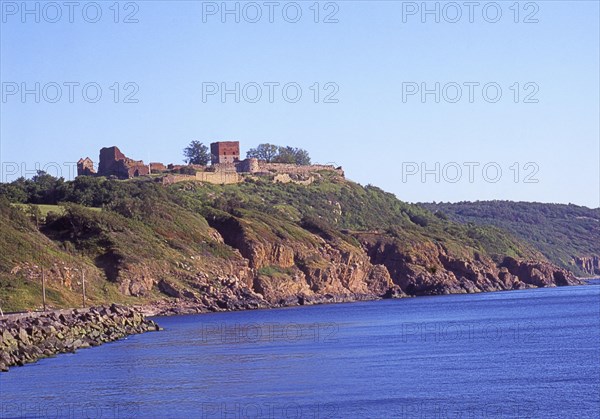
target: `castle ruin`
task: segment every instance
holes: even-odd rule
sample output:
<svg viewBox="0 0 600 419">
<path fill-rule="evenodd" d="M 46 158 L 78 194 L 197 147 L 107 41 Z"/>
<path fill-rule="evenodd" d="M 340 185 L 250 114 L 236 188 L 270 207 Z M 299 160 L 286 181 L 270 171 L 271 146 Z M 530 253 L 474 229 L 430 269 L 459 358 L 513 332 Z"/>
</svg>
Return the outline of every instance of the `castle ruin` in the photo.
<svg viewBox="0 0 600 419">
<path fill-rule="evenodd" d="M 143 161 L 139 161 L 133 160 L 127 157 L 115 146 L 111 147 L 100 149 L 100 158 L 98 168 L 98 176 L 114 176 L 120 179 L 127 179 L 151 174 L 149 166 L 146 166 Z"/>
<path fill-rule="evenodd" d="M 225 142 L 217 142 L 211 143 L 210 147 L 211 153 L 211 162 L 214 166 L 216 164 L 227 163 L 232 163 L 236 162 L 240 160 L 240 149 L 238 141 L 229 141 Z"/>
<path fill-rule="evenodd" d="M 94 168 L 93 161 L 88 157 L 84 158 L 81 158 L 77 163 L 77 170 L 78 176 L 84 175 L 87 176 L 94 176 L 96 173 Z"/>
<path fill-rule="evenodd" d="M 165 165 L 159 162 L 153 162 L 146 165 L 143 161 L 130 159 L 126 156 L 115 146 L 100 149 L 98 169 L 96 173 L 92 160 L 87 157 L 79 160 L 77 164 L 77 176 L 95 176 L 114 177 L 120 179 L 128 179 L 145 176 L 155 176 L 166 185 L 183 181 L 197 181 L 218 184 L 229 184 L 242 182 L 245 175 L 269 175 L 276 181 L 306 184 L 311 183 L 316 172 L 325 170 L 334 172 L 344 177 L 343 168 L 330 165 L 311 165 L 305 166 L 281 163 L 270 163 L 253 158 L 240 160 L 240 153 L 239 142 L 235 141 L 211 143 L 211 166 L 193 165 Z"/>
</svg>

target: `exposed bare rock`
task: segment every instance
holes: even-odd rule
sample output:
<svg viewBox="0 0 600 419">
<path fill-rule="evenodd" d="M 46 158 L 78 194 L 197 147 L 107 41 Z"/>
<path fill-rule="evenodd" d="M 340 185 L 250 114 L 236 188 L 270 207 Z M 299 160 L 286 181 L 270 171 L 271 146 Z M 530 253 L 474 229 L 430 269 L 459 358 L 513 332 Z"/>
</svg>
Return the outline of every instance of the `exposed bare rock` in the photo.
<svg viewBox="0 0 600 419">
<path fill-rule="evenodd" d="M 577 284 L 577 280 L 568 272 L 544 261 L 529 261 L 507 258 L 500 264 L 478 253 L 458 255 L 431 241 L 423 241 L 407 244 L 386 234 L 362 232 L 353 233 L 358 241 L 351 243 L 340 237 L 298 228 L 287 235 L 281 233 L 275 234 L 268 225 L 262 225 L 260 235 L 256 230 L 256 221 L 251 224 L 240 218 L 230 216 L 210 222 L 225 243 L 236 250 L 228 263 L 211 272 L 189 263 L 189 278 L 173 272 L 172 279 L 163 271 L 157 289 L 174 300 L 157 302 L 147 309 L 154 313 L 173 314 L 247 309 L 383 298 L 398 298 L 408 296 L 482 292 Z"/>
<path fill-rule="evenodd" d="M 583 271 L 592 276 L 596 275 L 600 275 L 600 256 L 596 255 L 581 257 L 577 257 L 573 258 L 574 264 L 583 270 Z"/>
<path fill-rule="evenodd" d="M 161 330 L 159 326 L 152 321 L 145 318 L 138 310 L 123 306 L 113 305 L 109 307 L 94 307 L 87 309 L 65 310 L 53 312 L 13 315 L 0 319 L 0 371 L 7 371 L 10 366 L 19 365 L 34 362 L 41 358 L 55 355 L 59 353 L 74 352 L 79 349 L 95 346 L 122 338 L 128 335 L 152 331 Z"/>
<path fill-rule="evenodd" d="M 575 285 L 581 282 L 571 273 L 548 262 L 540 261 L 520 261 L 510 257 L 506 257 L 500 266 L 506 268 L 513 275 L 518 277 L 523 283 L 533 285 L 537 287 L 560 286 Z"/>
<path fill-rule="evenodd" d="M 444 247 L 433 243 L 421 243 L 417 245 L 407 246 L 388 236 L 370 233 L 358 235 L 372 263 L 384 265 L 390 273 L 392 279 L 407 295 L 423 295 L 480 292 L 554 286 L 574 285 L 580 283 L 571 273 L 548 262 L 542 261 L 521 261 L 508 257 L 499 265 L 490 259 L 477 254 L 472 257 L 450 255 Z"/>
<path fill-rule="evenodd" d="M 261 233 L 257 232 L 257 222 L 251 224 L 240 218 L 231 216 L 210 220 L 211 226 L 218 230 L 227 244 L 237 249 L 248 262 L 254 273 L 252 287 L 254 291 L 260 294 L 271 304 L 284 304 L 297 301 L 300 295 L 304 300 L 329 295 L 342 299 L 353 299 L 355 295 L 369 295 L 373 298 L 381 297 L 393 284 L 386 268 L 373 265 L 362 249 L 337 237 L 329 237 L 325 238 L 296 226 L 290 227 L 291 231 L 286 235 L 273 231 L 268 225 L 258 226 L 264 229 Z"/>
</svg>

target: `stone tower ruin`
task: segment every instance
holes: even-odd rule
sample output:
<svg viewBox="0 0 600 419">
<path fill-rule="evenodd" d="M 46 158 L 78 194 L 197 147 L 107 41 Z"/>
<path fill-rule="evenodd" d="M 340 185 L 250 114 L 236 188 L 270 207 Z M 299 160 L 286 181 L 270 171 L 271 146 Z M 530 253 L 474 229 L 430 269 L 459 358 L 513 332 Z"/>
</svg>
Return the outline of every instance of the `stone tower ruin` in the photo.
<svg viewBox="0 0 600 419">
<path fill-rule="evenodd" d="M 236 162 L 240 160 L 240 149 L 238 141 L 229 141 L 225 142 L 219 142 L 211 143 L 211 164 L 228 163 L 232 163 Z"/>
</svg>

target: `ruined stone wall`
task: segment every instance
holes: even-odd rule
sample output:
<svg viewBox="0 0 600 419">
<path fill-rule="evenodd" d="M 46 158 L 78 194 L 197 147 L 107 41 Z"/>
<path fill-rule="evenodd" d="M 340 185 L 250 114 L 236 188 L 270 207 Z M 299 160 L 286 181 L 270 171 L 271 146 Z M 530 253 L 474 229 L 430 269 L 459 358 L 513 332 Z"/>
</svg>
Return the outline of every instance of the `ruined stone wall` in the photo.
<svg viewBox="0 0 600 419">
<path fill-rule="evenodd" d="M 119 168 L 115 166 L 121 161 L 127 158 L 117 147 L 113 146 L 114 147 L 101 148 L 99 158 L 98 174 L 101 176 L 105 176 L 116 175 L 115 171 L 116 172 Z"/>
<path fill-rule="evenodd" d="M 224 173 L 235 173 L 239 171 L 238 168 L 237 163 L 230 162 L 228 163 L 217 163 L 212 165 L 211 168 L 215 171 L 213 172 Z"/>
<path fill-rule="evenodd" d="M 302 176 L 306 178 L 304 179 L 292 179 L 289 174 L 285 173 L 279 173 L 274 176 L 273 180 L 274 182 L 283 183 L 293 183 L 303 185 L 309 185 L 313 183 L 315 179 L 314 176 Z"/>
<path fill-rule="evenodd" d="M 98 176 L 115 176 L 121 179 L 126 179 L 150 174 L 150 169 L 143 161 L 139 161 L 128 158 L 115 146 L 111 147 L 100 149 L 100 157 L 98 169 Z"/>
<path fill-rule="evenodd" d="M 218 163 L 211 166 L 216 172 L 260 173 L 266 173 L 308 175 L 315 172 L 323 170 L 332 171 L 344 177 L 344 173 L 341 167 L 337 168 L 331 165 L 309 165 L 305 166 L 293 164 L 277 163 L 269 163 L 253 158 L 249 158 L 231 163 Z"/>
<path fill-rule="evenodd" d="M 96 174 L 92 160 L 88 158 L 83 159 L 83 158 L 78 161 L 77 166 L 77 175 L 80 176 L 92 176 Z"/>
<path fill-rule="evenodd" d="M 167 185 L 187 181 L 197 181 L 215 184 L 232 184 L 239 183 L 243 180 L 242 176 L 236 173 L 220 172 L 197 172 L 195 176 L 191 175 L 172 174 L 165 176 L 162 180 L 163 184 Z"/>
<path fill-rule="evenodd" d="M 260 171 L 259 163 L 258 159 L 254 158 L 249 158 L 244 160 L 243 160 L 236 163 L 236 168 L 238 172 L 247 173 L 256 173 Z"/>
<path fill-rule="evenodd" d="M 196 176 L 190 175 L 174 174 L 170 174 L 168 175 L 163 177 L 161 182 L 165 185 L 169 185 L 181 182 L 188 181 L 194 181 L 196 180 Z"/>
<path fill-rule="evenodd" d="M 149 164 L 150 168 L 150 172 L 153 173 L 159 173 L 163 172 L 167 170 L 167 167 L 162 163 L 156 162 L 152 162 Z"/>
<path fill-rule="evenodd" d="M 149 175 L 150 171 L 149 167 L 142 162 L 144 161 L 134 161 L 127 159 L 123 161 L 122 160 L 125 171 L 126 170 L 128 178 L 131 178 L 141 176 Z"/>
<path fill-rule="evenodd" d="M 242 181 L 242 177 L 237 173 L 221 172 L 197 172 L 195 178 L 198 181 L 206 182 L 216 184 L 233 184 L 238 183 Z"/>
<path fill-rule="evenodd" d="M 312 165 L 304 166 L 292 164 L 276 163 L 267 163 L 259 160 L 258 165 L 259 172 L 283 173 L 292 174 L 308 174 L 313 173 L 317 171 L 323 170 L 332 171 L 344 177 L 344 171 L 340 168 L 336 168 L 331 165 Z"/>
</svg>

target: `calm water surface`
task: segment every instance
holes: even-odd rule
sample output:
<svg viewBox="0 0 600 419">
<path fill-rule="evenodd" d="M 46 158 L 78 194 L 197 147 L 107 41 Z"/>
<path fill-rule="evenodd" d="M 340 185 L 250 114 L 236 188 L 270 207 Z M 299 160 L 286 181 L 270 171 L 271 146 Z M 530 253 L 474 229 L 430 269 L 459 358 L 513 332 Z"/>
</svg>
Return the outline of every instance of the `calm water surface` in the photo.
<svg viewBox="0 0 600 419">
<path fill-rule="evenodd" d="M 582 286 L 480 294 L 430 297 L 284 309 L 156 318 L 166 331 L 135 336 L 118 342 L 48 359 L 0 375 L 0 417 L 138 418 L 472 418 L 600 418 L 600 285 Z"/>
</svg>

